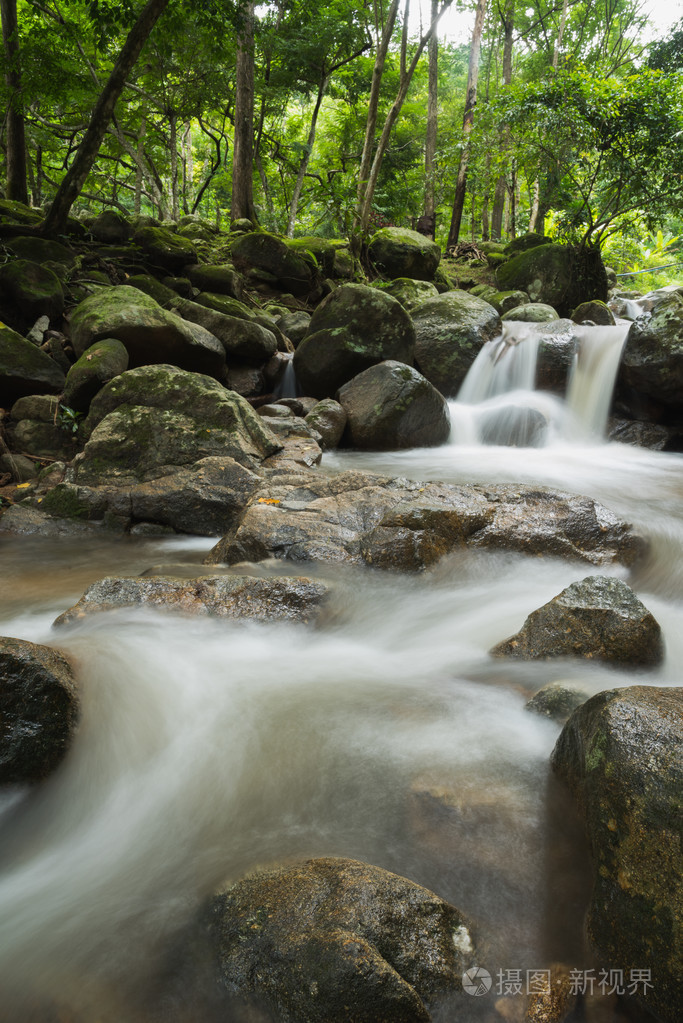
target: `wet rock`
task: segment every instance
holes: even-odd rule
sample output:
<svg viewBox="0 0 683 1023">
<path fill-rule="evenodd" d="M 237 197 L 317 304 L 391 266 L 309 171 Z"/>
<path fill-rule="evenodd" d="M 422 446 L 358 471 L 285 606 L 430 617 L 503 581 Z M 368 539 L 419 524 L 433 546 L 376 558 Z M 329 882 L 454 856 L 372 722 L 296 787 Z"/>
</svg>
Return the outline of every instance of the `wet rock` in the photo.
<svg viewBox="0 0 683 1023">
<path fill-rule="evenodd" d="M 650 316 L 644 315 L 635 320 L 628 334 L 617 379 L 617 396 L 631 418 L 654 420 L 661 422 L 680 422 L 683 396 L 683 296 L 675 292 L 658 303 Z"/>
<path fill-rule="evenodd" d="M 347 415 L 342 405 L 333 399 L 329 398 L 316 403 L 314 407 L 305 416 L 306 423 L 320 435 L 322 450 L 331 450 L 337 447 L 343 436 L 347 421 Z"/>
<path fill-rule="evenodd" d="M 226 315 L 203 305 L 176 297 L 170 304 L 171 310 L 183 318 L 199 325 L 220 341 L 224 348 L 226 356 L 257 364 L 265 363 L 277 350 L 277 342 L 273 333 L 256 323 L 246 319 Z"/>
<path fill-rule="evenodd" d="M 421 570 L 447 554 L 464 546 L 559 556 L 595 564 L 632 563 L 646 548 L 643 540 L 615 516 L 591 500 L 536 489 L 526 490 L 508 487 L 458 486 L 413 482 L 349 471 L 333 477 L 306 472 L 295 476 L 271 474 L 261 490 L 253 497 L 236 529 L 222 538 L 204 562 L 210 564 L 257 561 L 272 557 L 296 561 L 330 561 L 407 571 Z"/>
<path fill-rule="evenodd" d="M 411 278 L 417 280 L 432 280 L 442 258 L 440 247 L 430 239 L 414 231 L 396 227 L 387 227 L 379 230 L 371 238 L 368 247 L 368 253 L 371 260 L 380 272 L 391 279 L 402 278 Z"/>
<path fill-rule="evenodd" d="M 190 264 L 196 264 L 198 260 L 196 248 L 190 240 L 161 227 L 148 226 L 142 228 L 135 233 L 133 241 L 144 251 L 149 263 L 156 267 L 173 273 Z"/>
<path fill-rule="evenodd" d="M 335 397 L 339 388 L 354 376 L 373 365 L 386 360 L 393 360 L 412 365 L 414 352 L 415 333 L 409 316 L 397 300 L 376 289 L 349 283 L 337 289 L 317 307 L 310 322 L 309 331 L 296 350 L 293 363 L 299 385 L 304 393 L 318 398 Z"/>
<path fill-rule="evenodd" d="M 62 392 L 65 380 L 64 374 L 55 361 L 30 342 L 9 328 L 0 325 L 0 407 L 9 408 L 18 399 L 24 396 L 38 393 L 57 394 Z"/>
<path fill-rule="evenodd" d="M 609 440 L 645 448 L 656 451 L 683 450 L 683 436 L 680 430 L 657 424 L 627 419 L 609 418 L 607 426 L 607 436 Z"/>
<path fill-rule="evenodd" d="M 581 303 L 572 313 L 571 318 L 575 323 L 580 324 L 589 321 L 593 324 L 598 325 L 615 325 L 616 322 L 613 313 L 606 303 L 595 300 L 593 301 Z"/>
<path fill-rule="evenodd" d="M 60 280 L 51 270 L 36 263 L 21 259 L 17 259 L 0 266 L 0 320 L 20 334 L 25 334 L 39 318 L 45 316 L 53 322 L 60 318 L 64 310 L 64 296 Z"/>
<path fill-rule="evenodd" d="M 487 302 L 464 291 L 452 291 L 428 300 L 413 310 L 412 315 L 416 335 L 415 360 L 418 370 L 444 395 L 449 398 L 455 395 L 483 344 L 501 334 L 501 321 L 497 311 Z"/>
<path fill-rule="evenodd" d="M 42 780 L 59 765 L 69 746 L 77 720 L 79 703 L 77 689 L 72 669 L 63 656 L 51 648 L 16 639 L 0 637 L 0 784 L 23 784 Z"/>
<path fill-rule="evenodd" d="M 533 695 L 526 703 L 525 709 L 549 718 L 559 723 L 564 724 L 571 714 L 575 710 L 589 699 L 591 695 L 589 691 L 578 688 L 571 683 L 553 682 L 544 686 Z"/>
<path fill-rule="evenodd" d="M 577 1007 L 578 999 L 575 987 L 572 981 L 570 968 L 563 964 L 551 964 L 547 989 L 534 992 L 528 997 L 523 1023 L 565 1023 L 570 1020 L 574 1011 Z"/>
<path fill-rule="evenodd" d="M 410 312 L 429 299 L 436 297 L 439 293 L 437 287 L 432 283 L 426 280 L 415 280 L 404 276 L 388 282 L 375 282 L 373 286 L 391 295 L 399 301 L 406 311 Z"/>
<path fill-rule="evenodd" d="M 278 236 L 259 231 L 237 236 L 231 246 L 231 254 L 234 260 L 266 272 L 285 290 L 295 295 L 303 295 L 310 291 L 313 284 L 313 275 L 310 267 L 301 254 L 294 251 Z"/>
<path fill-rule="evenodd" d="M 113 480 L 120 486 L 166 475 L 175 468 L 192 464 L 202 458 L 215 455 L 231 458 L 254 469 L 267 457 L 279 450 L 280 444 L 244 398 L 208 377 L 161 365 L 128 370 L 107 384 L 94 399 L 83 428 L 88 440 L 73 469 L 71 482 L 94 485 Z"/>
<path fill-rule="evenodd" d="M 579 343 L 579 332 L 576 324 L 567 318 L 559 319 L 555 318 L 554 322 L 540 323 L 532 329 L 539 336 L 536 378 L 536 385 L 538 389 L 550 391 L 562 395 L 566 393 L 568 378 Z"/>
<path fill-rule="evenodd" d="M 63 405 L 86 414 L 92 400 L 103 386 L 128 368 L 129 358 L 127 348 L 117 339 L 103 339 L 88 348 L 67 373 L 62 400 Z"/>
<path fill-rule="evenodd" d="M 683 977 L 680 966 L 683 953 L 683 904 L 680 797 L 683 781 L 683 689 L 636 686 L 600 693 L 574 712 L 562 731 L 551 757 L 554 770 L 568 785 L 578 805 L 589 838 L 594 871 L 594 885 L 587 917 L 587 933 L 601 968 L 623 970 L 627 985 L 633 970 L 650 970 L 650 987 L 639 984 L 633 996 L 639 1005 L 667 1023 L 678 1022 L 683 1001 Z"/>
<path fill-rule="evenodd" d="M 472 965 L 476 952 L 469 922 L 455 908 L 417 884 L 374 866 L 347 859 L 323 858 L 247 877 L 212 900 L 210 928 L 221 982 L 234 995 L 255 995 L 263 999 L 283 1021 L 319 1023 L 429 1023 L 429 1006 L 443 996 L 462 991 L 461 973 Z"/>
<path fill-rule="evenodd" d="M 630 588 L 621 580 L 603 576 L 592 576 L 572 584 L 541 608 L 529 615 L 519 633 L 491 649 L 492 656 L 525 659 L 543 659 L 567 656 L 575 656 L 627 665 L 656 665 L 662 660 L 664 652 L 660 626 Z"/>
<path fill-rule="evenodd" d="M 110 338 L 120 341 L 128 351 L 130 367 L 160 363 L 170 363 L 184 369 L 216 376 L 221 376 L 225 365 L 225 352 L 223 344 L 209 332 L 200 326 L 187 321 L 162 308 L 151 297 L 136 289 L 125 285 L 105 289 L 87 298 L 78 305 L 71 318 L 71 339 L 75 353 L 79 358 L 96 342 Z"/>
<path fill-rule="evenodd" d="M 445 443 L 450 434 L 450 418 L 446 400 L 427 379 L 407 364 L 394 361 L 385 361 L 364 371 L 345 384 L 338 392 L 338 399 L 347 416 L 346 432 L 352 445 L 361 449 L 390 450 L 434 446 Z"/>
<path fill-rule="evenodd" d="M 504 312 L 501 318 L 504 321 L 537 322 L 550 322 L 559 319 L 557 312 L 552 306 L 543 303 L 529 302 L 529 303 L 517 306 Z"/>
<path fill-rule="evenodd" d="M 193 579 L 168 576 L 122 577 L 107 577 L 90 586 L 78 602 L 55 620 L 54 626 L 73 624 L 88 615 L 126 608 L 145 606 L 172 613 L 234 619 L 313 622 L 318 618 L 329 591 L 325 584 L 302 577 L 289 576 L 264 578 L 232 575 L 217 576 L 203 575 Z"/>
</svg>

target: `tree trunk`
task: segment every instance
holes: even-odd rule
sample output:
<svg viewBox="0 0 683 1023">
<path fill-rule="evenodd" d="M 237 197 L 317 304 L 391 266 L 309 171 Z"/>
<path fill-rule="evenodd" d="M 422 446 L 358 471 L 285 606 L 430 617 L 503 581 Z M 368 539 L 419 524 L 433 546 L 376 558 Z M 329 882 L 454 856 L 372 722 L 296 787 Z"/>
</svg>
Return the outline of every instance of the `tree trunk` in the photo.
<svg viewBox="0 0 683 1023">
<path fill-rule="evenodd" d="M 429 40 L 428 51 L 429 66 L 428 75 L 428 96 L 427 123 L 425 147 L 425 181 L 424 204 L 424 232 L 434 240 L 435 234 L 435 163 L 437 142 L 438 116 L 438 37 L 435 31 Z M 434 23 L 438 15 L 438 0 L 431 0 L 431 22 Z"/>
<path fill-rule="evenodd" d="M 532 201 L 529 224 L 529 232 L 532 233 L 536 232 L 537 228 L 537 222 L 539 218 L 540 196 L 540 182 L 538 177 L 536 177 L 533 184 L 532 197 Z"/>
<path fill-rule="evenodd" d="M 144 155 L 144 139 L 146 134 L 147 124 L 146 112 L 143 110 L 138 136 L 135 185 L 134 202 L 134 211 L 137 216 L 141 213 L 141 205 L 144 177 L 143 173 Z"/>
<path fill-rule="evenodd" d="M 254 39 L 255 5 L 253 0 L 249 0 L 245 10 L 244 27 L 239 35 L 236 66 L 236 85 L 234 119 L 234 136 L 232 174 L 231 220 L 246 218 L 256 223 L 257 219 L 253 198 L 254 118 Z"/>
<path fill-rule="evenodd" d="M 183 170 L 182 179 L 182 203 L 183 213 L 187 215 L 190 211 L 189 206 L 188 194 L 192 188 L 193 172 L 193 164 L 192 141 L 191 123 L 189 120 L 184 126 L 182 138 L 182 166 Z"/>
<path fill-rule="evenodd" d="M 495 189 L 493 207 L 491 217 L 491 236 L 492 240 L 501 241 L 505 205 L 505 201 L 507 190 L 506 179 L 502 174 L 497 180 Z"/>
<path fill-rule="evenodd" d="M 130 31 L 92 113 L 89 124 L 75 157 L 53 200 L 50 210 L 41 227 L 41 234 L 58 234 L 65 230 L 69 213 L 74 202 L 78 196 L 97 157 L 103 139 L 113 115 L 116 103 L 151 31 L 168 4 L 170 0 L 149 0 Z"/>
<path fill-rule="evenodd" d="M 315 140 L 317 121 L 324 95 L 329 81 L 329 77 L 324 77 L 319 84 L 316 101 L 312 115 L 306 147 L 300 161 L 297 175 L 290 203 L 289 217 L 286 232 L 287 237 L 293 238 L 300 197 L 305 177 Z"/>
<path fill-rule="evenodd" d="M 172 219 L 176 222 L 178 221 L 180 212 L 179 201 L 179 179 L 178 156 L 177 119 L 177 114 L 173 111 L 169 111 L 169 137 L 171 189 L 171 196 L 172 206 L 171 213 Z"/>
<path fill-rule="evenodd" d="M 515 0 L 507 0 L 503 13 L 504 33 L 503 72 L 503 86 L 506 87 L 510 85 L 512 78 L 512 61 Z M 507 187 L 505 174 L 501 174 L 496 184 L 491 230 L 492 237 L 496 240 L 500 240 L 502 229 L 506 191 Z M 509 152 L 510 142 L 509 128 L 505 126 L 502 133 L 501 153 L 505 156 Z"/>
<path fill-rule="evenodd" d="M 456 245 L 458 240 L 466 192 L 467 178 L 467 168 L 469 157 L 469 138 L 474 120 L 474 108 L 476 104 L 480 53 L 486 6 L 486 0 L 478 0 L 470 48 L 467 88 L 463 118 L 463 145 L 458 173 L 451 221 L 447 243 L 447 249 Z"/>
<path fill-rule="evenodd" d="M 5 58 L 5 80 L 8 92 L 8 106 L 6 122 L 6 153 L 7 171 L 6 186 L 7 198 L 28 205 L 27 172 L 25 130 L 21 89 L 20 53 L 16 0 L 0 0 L 0 10 Z"/>
</svg>

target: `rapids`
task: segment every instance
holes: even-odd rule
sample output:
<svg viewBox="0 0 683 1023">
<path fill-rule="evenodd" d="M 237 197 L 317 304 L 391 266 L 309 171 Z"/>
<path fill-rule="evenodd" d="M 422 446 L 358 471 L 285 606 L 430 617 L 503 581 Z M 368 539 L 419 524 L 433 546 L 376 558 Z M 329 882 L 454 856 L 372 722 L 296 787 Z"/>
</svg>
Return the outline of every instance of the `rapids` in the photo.
<svg viewBox="0 0 683 1023">
<path fill-rule="evenodd" d="M 550 775 L 548 760 L 560 727 L 523 709 L 528 696 L 547 682 L 564 679 L 591 692 L 635 683 L 680 684 L 683 638 L 679 625 L 683 599 L 683 458 L 604 442 L 597 436 L 609 405 L 611 382 L 588 397 L 579 382 L 570 402 L 532 392 L 534 354 L 517 338 L 502 357 L 452 405 L 453 439 L 441 448 L 389 453 L 339 452 L 325 456 L 322 472 L 352 467 L 420 479 L 543 485 L 593 496 L 633 523 L 652 540 L 651 555 L 632 577 L 619 568 L 663 627 L 667 658 L 657 671 L 624 671 L 586 663 L 493 663 L 486 651 L 518 629 L 528 614 L 573 581 L 593 573 L 589 565 L 484 552 L 452 556 L 427 575 L 406 578 L 333 566 L 262 567 L 329 578 L 337 588 L 333 610 L 319 627 L 168 618 L 150 611 L 100 615 L 57 631 L 50 624 L 91 582 L 107 574 L 134 574 L 165 561 L 199 563 L 212 541 L 195 538 L 38 539 L 1 534 L 0 633 L 56 646 L 76 663 L 83 693 L 82 719 L 75 744 L 61 770 L 35 791 L 5 793 L 0 804 L 0 1021 L 25 1023 L 40 1005 L 64 1006 L 85 1021 L 214 1019 L 187 1013 L 183 995 L 165 981 L 165 963 L 203 899 L 220 885 L 256 868 L 299 856 L 346 855 L 372 862 L 423 883 L 458 906 L 494 938 L 486 969 L 542 969 L 559 958 L 578 968 L 586 963 L 581 924 L 587 889 L 587 857 L 566 796 Z M 518 409 L 531 410 L 543 428 L 533 448 L 481 442 L 482 413 L 488 418 L 488 441 L 508 437 Z M 434 815 L 429 808 L 445 789 L 453 810 Z M 503 384 L 492 379 L 510 353 L 525 365 L 506 368 Z"/>
</svg>

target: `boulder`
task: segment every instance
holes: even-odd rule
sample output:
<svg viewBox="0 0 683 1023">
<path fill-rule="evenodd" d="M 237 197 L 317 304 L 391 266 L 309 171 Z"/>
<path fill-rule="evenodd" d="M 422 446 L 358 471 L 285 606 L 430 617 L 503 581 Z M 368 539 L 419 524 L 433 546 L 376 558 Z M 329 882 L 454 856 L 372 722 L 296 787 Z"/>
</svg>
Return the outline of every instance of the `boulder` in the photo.
<svg viewBox="0 0 683 1023">
<path fill-rule="evenodd" d="M 282 238 L 265 232 L 255 231 L 237 236 L 231 245 L 231 254 L 234 260 L 266 272 L 274 278 L 284 290 L 296 295 L 303 295 L 311 290 L 313 283 L 313 276 L 310 266 L 300 254 L 292 250 Z"/>
<path fill-rule="evenodd" d="M 41 210 L 30 207 L 19 201 L 2 198 L 0 200 L 0 222 L 9 224 L 14 223 L 35 226 L 41 222 L 43 218 Z"/>
<path fill-rule="evenodd" d="M 416 335 L 415 360 L 418 369 L 446 397 L 455 396 L 483 344 L 501 333 L 501 320 L 495 308 L 487 302 L 464 291 L 455 290 L 428 300 L 413 310 L 412 315 Z"/>
<path fill-rule="evenodd" d="M 84 436 L 89 437 L 84 450 L 74 466 L 72 482 L 97 484 L 115 477 L 118 485 L 161 477 L 179 466 L 189 465 L 207 456 L 222 455 L 254 468 L 281 446 L 245 399 L 208 377 L 163 365 L 128 370 L 105 385 L 92 402 L 84 427 Z"/>
<path fill-rule="evenodd" d="M 342 405 L 333 399 L 324 399 L 315 405 L 313 409 L 305 416 L 305 421 L 320 437 L 323 450 L 331 450 L 338 446 L 343 436 L 347 421 L 347 415 Z"/>
<path fill-rule="evenodd" d="M 375 282 L 373 286 L 391 295 L 398 300 L 409 313 L 418 306 L 429 299 L 437 296 L 439 292 L 434 284 L 425 280 L 418 280 L 402 277 L 389 282 Z"/>
<path fill-rule="evenodd" d="M 162 227 L 147 226 L 136 231 L 133 241 L 145 252 L 146 261 L 154 267 L 174 273 L 190 264 L 196 264 L 198 260 L 196 249 L 190 240 L 173 233 Z"/>
<path fill-rule="evenodd" d="M 335 253 L 339 244 L 329 239 L 309 236 L 286 240 L 287 246 L 293 251 L 299 254 L 310 262 L 312 257 L 314 267 L 319 268 L 325 277 L 331 276 L 334 272 L 335 260 Z"/>
<path fill-rule="evenodd" d="M 311 314 L 305 311 L 295 311 L 293 312 L 284 314 L 277 317 L 277 322 L 279 327 L 292 343 L 296 347 L 309 331 L 310 327 Z"/>
<path fill-rule="evenodd" d="M 611 441 L 647 448 L 656 451 L 683 451 L 683 430 L 641 421 L 611 417 L 607 424 L 607 438 Z"/>
<path fill-rule="evenodd" d="M 552 239 L 548 236 L 533 232 L 528 232 L 513 239 L 504 246 L 503 250 L 506 254 L 511 256 L 523 251 L 543 245 L 552 244 Z"/>
<path fill-rule="evenodd" d="M 127 349 L 131 367 L 160 363 L 171 363 L 185 369 L 220 377 L 225 367 L 225 352 L 223 344 L 203 327 L 193 324 L 162 308 L 150 297 L 137 289 L 124 285 L 102 290 L 79 303 L 71 318 L 71 339 L 75 353 L 79 357 L 96 342 L 108 338 L 118 339 Z"/>
<path fill-rule="evenodd" d="M 368 255 L 378 270 L 384 275 L 392 279 L 401 278 L 411 278 L 417 280 L 432 280 L 441 260 L 441 249 L 434 241 L 414 231 L 397 227 L 387 227 L 379 230 L 372 237 L 368 245 Z"/>
<path fill-rule="evenodd" d="M 468 547 L 563 557 L 598 565 L 616 562 L 631 564 L 647 549 L 642 539 L 609 511 L 589 499 L 541 490 L 501 486 L 456 486 L 444 484 L 411 482 L 356 472 L 345 472 L 331 478 L 323 474 L 300 472 L 291 476 L 272 474 L 250 501 L 238 525 L 222 538 L 205 560 L 206 565 L 278 558 L 289 560 L 343 562 L 403 571 L 419 571 L 437 562 L 444 555 Z"/>
<path fill-rule="evenodd" d="M 127 285 L 138 289 L 153 299 L 159 306 L 163 306 L 177 297 L 173 289 L 159 281 L 151 275 L 143 274 L 137 274 L 127 278 Z"/>
<path fill-rule="evenodd" d="M 625 344 L 617 380 L 617 397 L 633 418 L 653 420 L 666 423 L 680 422 L 683 399 L 683 296 L 674 292 L 659 302 L 650 315 L 641 315 L 632 325 Z"/>
<path fill-rule="evenodd" d="M 184 319 L 199 325 L 222 343 L 226 356 L 257 364 L 265 363 L 277 350 L 277 341 L 274 334 L 258 324 L 247 319 L 226 315 L 204 305 L 176 297 L 169 305 L 172 310 Z"/>
<path fill-rule="evenodd" d="M 78 717 L 79 703 L 75 678 L 70 665 L 62 655 L 48 647 L 16 639 L 1 637 L 0 642 L 0 784 L 24 784 L 42 780 L 58 766 L 68 749 Z"/>
<path fill-rule="evenodd" d="M 599 693 L 574 712 L 562 731 L 552 755 L 552 768 L 568 785 L 578 805 L 588 835 L 593 865 L 593 889 L 587 916 L 587 933 L 600 967 L 624 971 L 625 986 L 636 976 L 648 975 L 649 984 L 637 983 L 631 991 L 640 1007 L 667 1023 L 677 1023 L 683 1001 L 683 882 L 682 840 L 680 807 L 683 784 L 683 689 L 636 686 Z"/>
<path fill-rule="evenodd" d="M 317 307 L 311 319 L 308 333 L 297 347 L 294 357 L 294 369 L 302 392 L 318 398 L 333 397 L 341 386 L 362 371 L 382 361 L 393 360 L 412 365 L 414 355 L 415 333 L 409 316 L 397 300 L 375 289 L 355 284 L 346 284 L 335 290 Z"/>
<path fill-rule="evenodd" d="M 64 296 L 61 283 L 57 276 L 48 268 L 26 260 L 19 259 L 6 263 L 0 267 L 0 319 L 7 325 L 21 334 L 25 334 L 39 318 L 45 316 L 53 323 L 60 318 L 64 310 Z"/>
<path fill-rule="evenodd" d="M 503 313 L 501 319 L 505 321 L 511 320 L 525 322 L 550 322 L 559 319 L 558 314 L 552 306 L 542 303 L 535 303 L 529 302 L 522 305 L 517 306 Z"/>
<path fill-rule="evenodd" d="M 571 656 L 595 659 L 630 666 L 652 666 L 661 662 L 664 652 L 660 626 L 626 583 L 619 579 L 602 576 L 590 576 L 568 587 L 546 604 L 529 615 L 519 633 L 494 647 L 490 653 L 496 657 L 510 657 L 527 660 Z"/>
<path fill-rule="evenodd" d="M 594 299 L 605 301 L 607 297 L 607 285 L 606 274 L 598 250 L 578 251 L 572 247 L 555 244 L 542 244 L 518 253 L 497 269 L 496 277 L 499 287 L 503 290 L 519 289 L 527 293 L 531 301 L 545 303 L 556 309 L 561 316 L 570 316 L 572 311 L 579 303 Z"/>
<path fill-rule="evenodd" d="M 46 395 L 37 395 L 19 399 L 12 407 L 11 413 L 12 421 L 7 428 L 7 439 L 12 450 L 39 457 L 68 460 L 74 457 L 79 448 L 77 435 L 78 429 L 78 417 L 74 417 L 71 410 L 64 410 L 57 398 Z"/>
<path fill-rule="evenodd" d="M 105 338 L 87 349 L 67 373 L 62 402 L 65 406 L 84 413 L 88 411 L 91 401 L 104 385 L 127 369 L 129 364 L 129 357 L 127 349 L 120 341 L 110 338 Z"/>
<path fill-rule="evenodd" d="M 495 308 L 501 316 L 507 312 L 514 309 L 518 309 L 530 303 L 528 297 L 525 292 L 516 290 L 510 291 L 495 291 L 486 295 L 485 300 Z"/>
<path fill-rule="evenodd" d="M 421 374 L 406 364 L 394 361 L 384 361 L 364 371 L 345 384 L 339 391 L 338 399 L 347 416 L 346 436 L 352 445 L 362 449 L 389 450 L 434 446 L 445 443 L 450 435 L 450 417 L 446 400 Z"/>
<path fill-rule="evenodd" d="M 76 259 L 75 253 L 68 247 L 56 241 L 34 236 L 20 236 L 6 240 L 6 244 L 14 253 L 20 259 L 40 264 L 49 263 L 61 264 L 67 267 L 73 266 Z"/>
<path fill-rule="evenodd" d="M 89 615 L 125 608 L 145 606 L 165 612 L 187 615 L 263 621 L 285 620 L 311 622 L 317 620 L 328 591 L 327 585 L 306 578 L 289 576 L 264 578 L 230 575 L 202 575 L 191 579 L 164 575 L 139 577 L 108 577 L 91 585 L 77 603 L 57 618 L 53 626 L 69 625 Z"/>
<path fill-rule="evenodd" d="M 536 388 L 549 391 L 565 396 L 569 375 L 579 343 L 579 332 L 575 323 L 567 318 L 556 318 L 551 322 L 540 322 L 532 328 L 532 333 L 539 337 L 536 374 Z"/>
<path fill-rule="evenodd" d="M 590 698 L 591 693 L 569 682 L 552 682 L 544 686 L 533 695 L 526 703 L 525 709 L 546 717 L 561 724 L 565 723 L 573 712 Z"/>
<path fill-rule="evenodd" d="M 571 319 L 576 323 L 581 324 L 587 321 L 592 324 L 599 325 L 615 325 L 616 322 L 612 311 L 605 302 L 594 300 L 595 301 L 584 302 L 577 306 L 571 314 Z"/>
<path fill-rule="evenodd" d="M 462 991 L 462 973 L 476 962 L 475 940 L 469 923 L 457 909 L 423 887 L 380 868 L 352 860 L 329 857 L 313 860 L 247 877 L 215 897 L 210 910 L 210 933 L 216 956 L 220 980 L 231 994 L 243 997 L 255 996 L 267 1004 L 283 1023 L 429 1023 L 431 1004 Z"/>
<path fill-rule="evenodd" d="M 94 219 L 89 229 L 96 241 L 107 244 L 124 244 L 129 241 L 133 233 L 132 226 L 125 216 L 115 210 L 105 210 Z"/>
<path fill-rule="evenodd" d="M 33 344 L 9 328 L 0 324 L 0 407 L 8 408 L 20 397 L 37 393 L 58 394 L 62 392 L 65 380 L 64 373 L 52 358 Z"/>
<path fill-rule="evenodd" d="M 188 276 L 192 285 L 200 291 L 228 297 L 238 301 L 242 299 L 244 287 L 244 279 L 231 265 L 219 264 L 196 264 L 188 269 Z"/>
</svg>

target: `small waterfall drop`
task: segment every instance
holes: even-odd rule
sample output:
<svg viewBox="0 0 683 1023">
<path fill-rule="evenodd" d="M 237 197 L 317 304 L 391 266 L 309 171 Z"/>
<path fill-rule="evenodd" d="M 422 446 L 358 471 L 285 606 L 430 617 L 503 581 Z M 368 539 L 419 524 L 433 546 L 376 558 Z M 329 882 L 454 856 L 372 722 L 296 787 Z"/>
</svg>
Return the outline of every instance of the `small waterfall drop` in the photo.
<svg viewBox="0 0 683 1023">
<path fill-rule="evenodd" d="M 570 374 L 567 393 L 567 406 L 573 421 L 584 436 L 600 439 L 604 434 L 621 357 L 630 325 L 626 323 L 615 326 L 581 327 L 577 329 L 580 338 Z"/>
<path fill-rule="evenodd" d="M 286 364 L 282 377 L 274 390 L 274 394 L 276 398 L 294 398 L 299 397 L 300 393 L 293 364 L 293 358 L 290 356 Z"/>
</svg>

